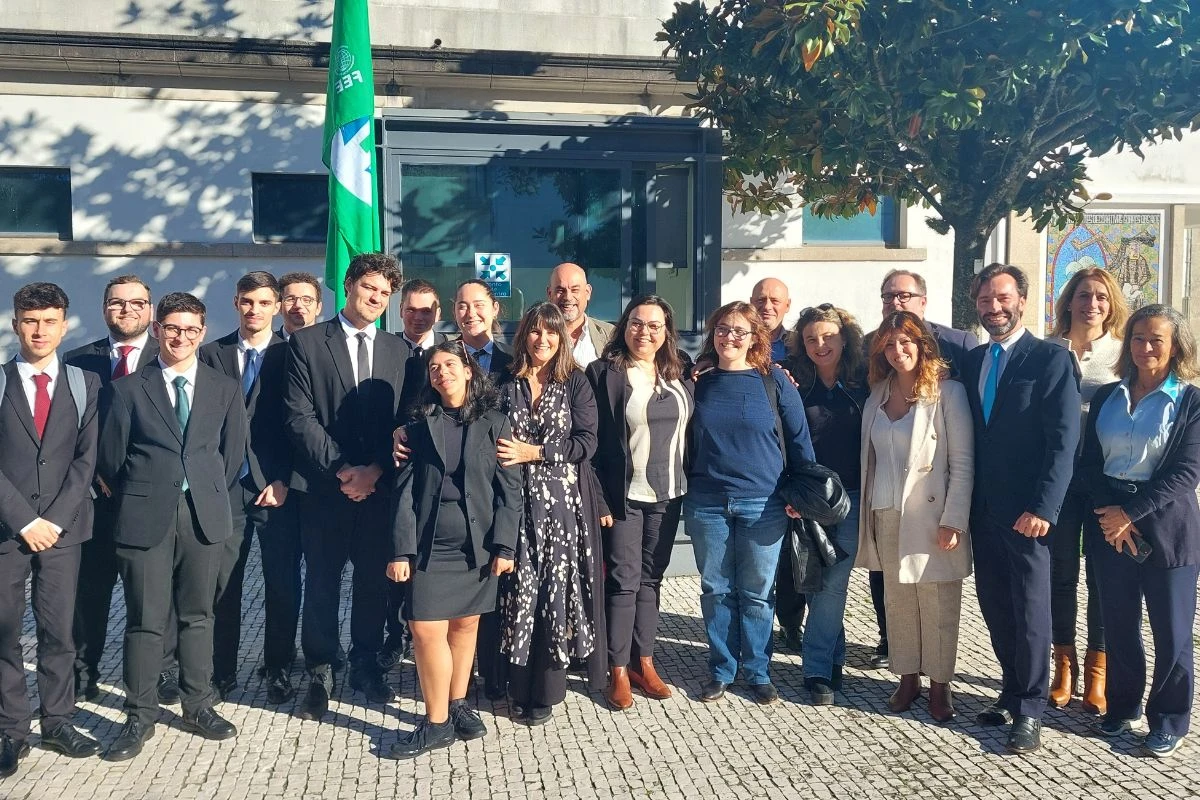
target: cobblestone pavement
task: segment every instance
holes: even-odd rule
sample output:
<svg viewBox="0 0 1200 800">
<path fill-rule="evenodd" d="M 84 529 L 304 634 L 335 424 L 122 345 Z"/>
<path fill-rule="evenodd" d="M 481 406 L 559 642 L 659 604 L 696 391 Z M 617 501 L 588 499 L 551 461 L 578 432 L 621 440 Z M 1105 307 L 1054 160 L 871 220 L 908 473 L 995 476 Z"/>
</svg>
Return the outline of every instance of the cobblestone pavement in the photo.
<svg viewBox="0 0 1200 800">
<path fill-rule="evenodd" d="M 262 585 L 255 554 L 247 574 L 241 687 L 219 709 L 240 728 L 237 739 L 214 744 L 177 729 L 177 706 L 163 711 L 157 733 L 139 758 L 117 765 L 93 759 L 74 761 L 37 747 L 22 761 L 18 775 L 0 783 L 0 800 L 67 798 L 181 800 L 192 798 L 469 798 L 473 800 L 516 800 L 520 798 L 875 798 L 1064 798 L 1193 797 L 1200 793 L 1198 743 L 1190 740 L 1169 760 L 1139 756 L 1132 737 L 1112 742 L 1087 736 L 1090 717 L 1073 705 L 1046 713 L 1042 751 L 1024 758 L 1003 753 L 1004 731 L 975 725 L 974 716 L 997 692 L 997 670 L 969 582 L 965 590 L 957 692 L 958 721 L 945 727 L 933 724 L 922 700 L 903 716 L 887 712 L 886 701 L 895 684 L 890 673 L 865 668 L 876 637 L 865 572 L 855 572 L 847 612 L 848 663 L 845 690 L 833 708 L 807 705 L 799 656 L 777 653 L 772 669 L 783 702 L 757 707 L 738 686 L 720 702 L 706 706 L 694 697 L 707 672 L 696 577 L 670 578 L 665 585 L 658 665 L 677 693 L 664 703 L 637 696 L 634 708 L 623 713 L 612 712 L 573 675 L 573 691 L 550 724 L 532 729 L 510 721 L 507 704 L 478 699 L 489 735 L 402 763 L 378 757 L 420 714 L 413 665 L 405 663 L 390 674 L 403 696 L 397 705 L 367 707 L 339 680 L 332 715 L 323 723 L 298 721 L 292 706 L 268 707 L 262 682 L 256 674 L 262 635 Z M 106 744 L 115 737 L 123 720 L 118 653 L 113 649 L 103 666 L 101 703 L 81 705 L 76 721 Z M 32 619 L 27 617 L 23 642 L 32 678 Z M 118 596 L 111 629 L 117 641 L 125 623 Z"/>
</svg>

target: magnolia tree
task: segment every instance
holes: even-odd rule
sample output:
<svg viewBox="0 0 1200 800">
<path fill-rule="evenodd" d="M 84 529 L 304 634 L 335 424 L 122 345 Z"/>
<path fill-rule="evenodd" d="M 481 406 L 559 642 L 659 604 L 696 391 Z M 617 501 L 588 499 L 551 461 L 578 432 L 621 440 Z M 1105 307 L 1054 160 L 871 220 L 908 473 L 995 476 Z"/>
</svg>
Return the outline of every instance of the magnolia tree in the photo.
<svg viewBox="0 0 1200 800">
<path fill-rule="evenodd" d="M 697 111 L 728 132 L 725 191 L 737 209 L 765 213 L 782 212 L 798 194 L 818 216 L 844 216 L 873 211 L 882 195 L 934 209 L 928 223 L 942 234 L 954 230 L 954 322 L 961 326 L 974 322 L 968 287 L 991 231 L 1011 212 L 1029 213 L 1038 229 L 1078 221 L 1088 200 L 1084 159 L 1126 147 L 1141 155 L 1141 146 L 1195 129 L 1200 108 L 1200 70 L 1194 49 L 1200 39 L 1200 15 L 1190 14 L 1186 0 L 802 0 L 724 0 L 711 7 L 697 0 L 678 3 L 658 37 L 677 61 L 677 77 L 697 86 L 692 99 Z"/>
</svg>

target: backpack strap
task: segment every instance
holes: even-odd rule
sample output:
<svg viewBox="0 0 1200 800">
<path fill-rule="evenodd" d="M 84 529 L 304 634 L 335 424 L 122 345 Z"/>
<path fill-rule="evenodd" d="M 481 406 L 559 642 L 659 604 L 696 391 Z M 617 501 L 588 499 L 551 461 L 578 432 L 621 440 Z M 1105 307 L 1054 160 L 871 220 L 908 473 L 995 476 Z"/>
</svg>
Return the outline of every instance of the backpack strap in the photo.
<svg viewBox="0 0 1200 800">
<path fill-rule="evenodd" d="M 784 429 L 779 408 L 779 387 L 773 375 L 769 370 L 768 374 L 760 374 L 770 404 L 774 413 L 776 437 L 784 460 L 784 472 L 787 473 L 788 459 Z"/>
<path fill-rule="evenodd" d="M 81 429 L 86 408 L 87 394 L 85 377 L 82 369 L 72 365 L 65 365 L 67 383 L 77 411 L 77 424 Z M 0 386 L 0 392 L 4 391 Z"/>
</svg>

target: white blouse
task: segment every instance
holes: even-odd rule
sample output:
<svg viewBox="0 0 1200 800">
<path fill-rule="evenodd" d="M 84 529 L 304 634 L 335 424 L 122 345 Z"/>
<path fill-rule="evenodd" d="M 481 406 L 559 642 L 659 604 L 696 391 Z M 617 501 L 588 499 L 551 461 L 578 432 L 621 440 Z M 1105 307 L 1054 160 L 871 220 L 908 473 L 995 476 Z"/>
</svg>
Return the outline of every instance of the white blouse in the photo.
<svg viewBox="0 0 1200 800">
<path fill-rule="evenodd" d="M 911 445 L 915 416 L 911 406 L 901 418 L 893 422 L 881 407 L 875 415 L 870 434 L 871 444 L 875 452 L 875 471 L 872 489 L 871 506 L 872 511 L 888 509 L 902 510 L 902 503 L 905 472 Z"/>
</svg>

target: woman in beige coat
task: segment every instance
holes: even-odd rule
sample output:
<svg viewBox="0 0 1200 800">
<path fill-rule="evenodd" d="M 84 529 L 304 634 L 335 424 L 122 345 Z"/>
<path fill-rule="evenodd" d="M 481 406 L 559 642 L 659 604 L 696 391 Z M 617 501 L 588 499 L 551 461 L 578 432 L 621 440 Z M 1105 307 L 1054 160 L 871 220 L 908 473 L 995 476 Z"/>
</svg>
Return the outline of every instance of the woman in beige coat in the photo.
<svg viewBox="0 0 1200 800">
<path fill-rule="evenodd" d="M 964 387 L 948 378 L 947 364 L 939 358 L 936 340 L 916 315 L 903 311 L 887 316 L 873 339 L 869 360 L 871 394 L 863 409 L 861 503 L 857 566 L 883 572 L 892 671 L 902 676 L 888 704 L 894 712 L 906 711 L 921 693 L 920 672 L 930 676 L 929 709 L 936 722 L 947 722 L 955 716 L 949 684 L 954 676 L 963 580 L 972 570 L 968 525 L 973 481 L 973 424 Z"/>
</svg>

